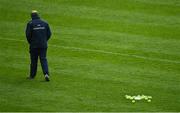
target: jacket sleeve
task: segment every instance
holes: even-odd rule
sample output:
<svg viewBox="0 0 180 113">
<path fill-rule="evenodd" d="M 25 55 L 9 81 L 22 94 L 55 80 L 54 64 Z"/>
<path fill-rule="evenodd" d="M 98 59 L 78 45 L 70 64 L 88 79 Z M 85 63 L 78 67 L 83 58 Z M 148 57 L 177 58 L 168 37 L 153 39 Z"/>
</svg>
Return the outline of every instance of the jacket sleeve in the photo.
<svg viewBox="0 0 180 113">
<path fill-rule="evenodd" d="M 51 36 L 51 30 L 48 24 L 47 25 L 47 40 L 49 40 Z"/>
<path fill-rule="evenodd" d="M 29 44 L 31 43 L 31 35 L 32 37 L 31 33 L 32 34 L 31 30 L 31 26 L 30 23 L 28 23 L 26 29 L 26 37 Z"/>
</svg>

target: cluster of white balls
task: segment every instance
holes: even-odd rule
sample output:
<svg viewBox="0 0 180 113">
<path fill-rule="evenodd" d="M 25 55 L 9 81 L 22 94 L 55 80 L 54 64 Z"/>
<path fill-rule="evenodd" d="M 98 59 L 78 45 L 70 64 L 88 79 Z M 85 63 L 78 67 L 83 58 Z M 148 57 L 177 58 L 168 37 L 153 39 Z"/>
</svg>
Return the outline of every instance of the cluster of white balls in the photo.
<svg viewBox="0 0 180 113">
<path fill-rule="evenodd" d="M 141 100 L 146 100 L 147 102 L 151 102 L 152 96 L 139 95 L 135 96 L 125 95 L 125 98 L 132 101 L 132 103 L 136 103 L 134 102 Z"/>
</svg>

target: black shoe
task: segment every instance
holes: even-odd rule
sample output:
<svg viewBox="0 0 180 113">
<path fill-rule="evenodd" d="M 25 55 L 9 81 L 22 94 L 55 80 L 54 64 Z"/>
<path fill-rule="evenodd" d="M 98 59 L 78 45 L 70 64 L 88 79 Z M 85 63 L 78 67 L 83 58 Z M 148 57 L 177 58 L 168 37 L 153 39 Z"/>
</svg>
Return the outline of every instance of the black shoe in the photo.
<svg viewBox="0 0 180 113">
<path fill-rule="evenodd" d="M 45 78 L 46 81 L 50 81 L 48 74 L 47 75 L 46 73 Z"/>
<path fill-rule="evenodd" d="M 33 80 L 35 78 L 29 77 L 26 78 L 29 80 Z"/>
</svg>

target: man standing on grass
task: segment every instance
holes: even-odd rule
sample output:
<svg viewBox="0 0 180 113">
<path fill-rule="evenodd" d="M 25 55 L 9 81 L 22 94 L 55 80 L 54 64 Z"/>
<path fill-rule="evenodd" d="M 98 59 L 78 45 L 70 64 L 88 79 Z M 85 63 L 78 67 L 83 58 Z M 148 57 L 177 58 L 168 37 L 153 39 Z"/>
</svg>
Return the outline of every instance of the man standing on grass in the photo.
<svg viewBox="0 0 180 113">
<path fill-rule="evenodd" d="M 41 66 L 43 71 L 44 77 L 45 75 L 45 80 L 47 81 L 51 80 L 49 78 L 48 63 L 46 58 L 47 48 L 47 43 L 51 36 L 51 31 L 49 27 L 48 23 L 47 23 L 40 19 L 40 18 L 37 11 L 35 10 L 34 9 L 31 13 L 31 18 L 33 19 L 29 22 L 28 23 L 26 29 L 26 37 L 28 42 L 30 46 L 30 56 L 31 60 L 30 71 L 30 77 L 29 75 L 28 79 L 34 79 L 36 75 L 37 69 L 38 57 L 40 58 Z"/>
</svg>

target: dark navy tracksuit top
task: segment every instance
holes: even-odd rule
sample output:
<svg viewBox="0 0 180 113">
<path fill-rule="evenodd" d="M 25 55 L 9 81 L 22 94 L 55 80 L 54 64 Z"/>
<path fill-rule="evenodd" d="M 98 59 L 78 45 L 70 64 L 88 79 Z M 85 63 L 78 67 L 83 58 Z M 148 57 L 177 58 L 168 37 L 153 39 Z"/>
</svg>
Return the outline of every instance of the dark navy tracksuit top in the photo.
<svg viewBox="0 0 180 113">
<path fill-rule="evenodd" d="M 49 27 L 48 23 L 47 23 L 43 21 L 38 17 L 34 17 L 36 18 L 32 18 L 32 19 L 27 25 L 26 32 L 26 36 L 27 40 L 30 45 L 30 49 L 37 48 L 47 48 L 48 46 L 47 47 L 47 42 L 51 36 L 51 31 Z"/>
</svg>

